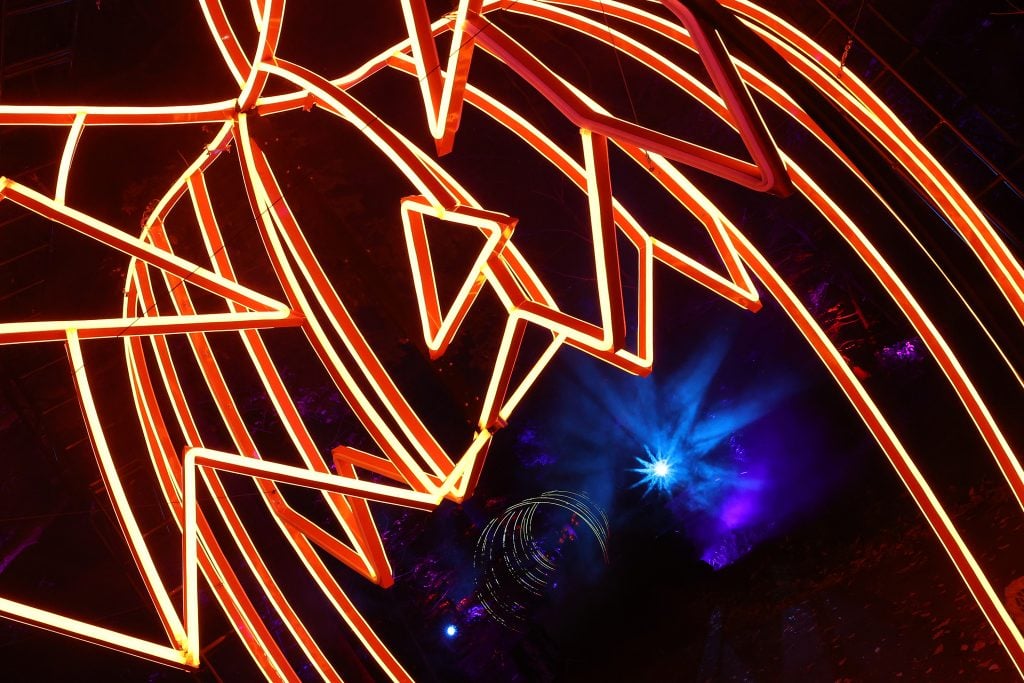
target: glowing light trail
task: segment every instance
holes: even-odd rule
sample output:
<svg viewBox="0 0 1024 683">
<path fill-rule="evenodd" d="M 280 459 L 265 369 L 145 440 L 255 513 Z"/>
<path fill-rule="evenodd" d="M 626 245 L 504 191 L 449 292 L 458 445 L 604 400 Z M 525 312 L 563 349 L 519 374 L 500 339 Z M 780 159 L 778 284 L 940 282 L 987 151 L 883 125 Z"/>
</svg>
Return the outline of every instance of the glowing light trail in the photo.
<svg viewBox="0 0 1024 683">
<path fill-rule="evenodd" d="M 609 522 L 603 511 L 585 494 L 554 490 L 511 505 L 499 516 L 491 520 L 480 534 L 474 556 L 474 564 L 483 575 L 478 583 L 477 598 L 495 621 L 516 632 L 524 627 L 533 598 L 542 596 L 555 575 L 560 549 L 542 539 L 545 530 L 537 519 L 538 512 L 554 510 L 568 514 L 568 527 L 581 525 L 590 531 L 597 542 L 604 562 L 609 560 Z"/>
</svg>

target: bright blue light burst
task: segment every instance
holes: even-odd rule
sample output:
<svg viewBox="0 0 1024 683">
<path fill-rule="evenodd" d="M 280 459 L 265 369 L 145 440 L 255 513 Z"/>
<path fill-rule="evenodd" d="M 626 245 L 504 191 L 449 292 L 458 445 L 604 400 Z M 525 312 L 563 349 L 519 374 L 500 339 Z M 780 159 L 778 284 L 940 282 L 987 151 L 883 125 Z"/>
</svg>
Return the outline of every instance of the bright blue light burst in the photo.
<svg viewBox="0 0 1024 683">
<path fill-rule="evenodd" d="M 668 493 L 672 486 L 679 480 L 679 468 L 681 464 L 678 457 L 675 453 L 663 454 L 659 452 L 655 454 L 645 445 L 646 456 L 635 458 L 640 467 L 630 469 L 642 475 L 639 481 L 633 485 L 635 487 L 645 485 L 644 495 L 649 494 L 653 489 L 663 493 Z"/>
<path fill-rule="evenodd" d="M 453 638 L 457 635 L 458 631 L 457 625 L 452 624 L 448 624 L 445 629 L 445 635 L 449 638 Z"/>
</svg>

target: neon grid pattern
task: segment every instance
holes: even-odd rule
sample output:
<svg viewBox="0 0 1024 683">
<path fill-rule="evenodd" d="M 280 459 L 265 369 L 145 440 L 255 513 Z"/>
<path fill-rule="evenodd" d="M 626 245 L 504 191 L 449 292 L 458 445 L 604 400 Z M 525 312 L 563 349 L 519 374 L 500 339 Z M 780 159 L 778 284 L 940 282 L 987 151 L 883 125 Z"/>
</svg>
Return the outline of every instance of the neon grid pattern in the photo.
<svg viewBox="0 0 1024 683">
<path fill-rule="evenodd" d="M 54 126 L 68 130 L 53 197 L 0 177 L 0 197 L 131 257 L 120 318 L 0 323 L 0 344 L 64 342 L 92 445 L 118 520 L 167 634 L 156 643 L 4 598 L 0 610 L 7 617 L 153 660 L 192 667 L 199 665 L 198 585 L 200 572 L 264 676 L 271 680 L 299 680 L 238 578 L 240 570 L 251 574 L 307 660 L 325 680 L 342 680 L 279 586 L 224 488 L 222 472 L 251 477 L 279 528 L 330 604 L 392 681 L 412 680 L 324 564 L 319 548 L 383 587 L 392 584 L 391 567 L 370 510 L 370 502 L 430 510 L 446 498 L 459 501 L 472 493 L 492 441 L 560 348 L 574 347 L 629 373 L 647 375 L 653 364 L 654 268 L 668 267 L 744 309 L 758 311 L 762 290 L 782 307 L 844 392 L 927 520 L 1019 671 L 1024 671 L 1024 640 L 961 535 L 867 390 L 794 292 L 738 227 L 686 177 L 686 168 L 700 169 L 752 190 L 803 196 L 844 240 L 891 297 L 945 374 L 1018 501 L 1024 504 L 1024 470 L 971 379 L 912 292 L 841 206 L 771 138 L 750 92 L 806 129 L 868 189 L 880 197 L 869 180 L 791 97 L 752 65 L 733 58 L 712 24 L 678 0 L 661 0 L 664 9 L 609 0 L 460 0 L 456 11 L 431 23 L 424 0 L 400 0 L 408 36 L 349 74 L 331 79 L 276 56 L 286 17 L 284 0 L 249 0 L 259 45 L 246 55 L 219 0 L 199 0 L 210 34 L 238 88 L 224 101 L 160 107 L 0 106 L 0 126 Z M 357 128 L 407 179 L 413 190 L 400 207 L 424 339 L 433 358 L 442 357 L 483 288 L 492 288 L 508 314 L 476 429 L 460 453 L 446 453 L 396 385 L 356 324 L 307 241 L 268 160 L 250 131 L 250 119 L 314 106 Z M 565 313 L 515 243 L 516 218 L 483 208 L 437 160 L 453 147 L 464 107 L 477 109 L 526 142 L 588 197 L 600 316 L 587 321 Z M 765 9 L 747 0 L 722 0 L 721 6 L 737 16 L 802 77 L 843 109 L 870 140 L 885 150 L 967 243 L 1018 318 L 1024 323 L 1024 269 L 969 197 L 880 99 L 809 38 Z M 749 157 L 743 160 L 616 117 L 492 22 L 501 13 L 517 13 L 579 31 L 654 72 L 737 131 Z M 96 126 L 161 126 L 214 123 L 218 131 L 156 204 L 138 238 L 76 209 L 65 202 L 79 140 Z M 99 338 L 122 338 L 137 413 L 163 495 L 182 532 L 183 598 L 177 606 L 154 564 L 120 480 L 97 413 L 82 345 Z M 274 327 L 298 327 L 379 450 L 372 454 L 342 444 L 333 450 L 333 470 L 323 462 L 260 332 Z M 722 270 L 710 269 L 666 242 L 653 237 L 614 196 L 608 149 L 619 148 L 706 228 L 721 258 Z M 239 283 L 203 175 L 234 148 L 253 216 L 285 297 L 279 301 Z M 237 333 L 305 467 L 286 465 L 260 456 L 209 343 L 213 333 Z M 386 68 L 417 79 L 436 154 L 421 150 L 352 95 L 352 88 Z M 502 103 L 469 77 L 473 59 L 495 59 L 552 103 L 580 131 L 579 148 L 562 148 L 518 111 Z M 425 227 L 427 216 L 478 231 L 486 240 L 472 269 L 447 307 L 440 300 Z M 166 335 L 185 335 L 236 449 L 230 453 L 206 448 L 181 383 Z M 175 255 L 163 224 L 173 208 L 190 203 L 210 260 L 199 264 Z M 279 486 L 298 485 L 320 491 L 344 533 L 333 535 L 288 505 Z M 651 45 L 651 35 L 697 53 L 711 77 L 712 89 Z M 617 240 L 621 235 L 636 251 L 640 264 L 636 283 L 623 283 Z M 547 332 L 551 340 L 539 358 L 525 359 L 519 350 L 531 326 Z M 199 314 L 185 283 L 220 297 L 224 311 Z M 231 566 L 209 520 L 216 514 L 246 565 Z M 636 338 L 628 338 L 625 295 L 636 287 Z M 442 60 L 435 39 L 449 32 L 455 49 Z M 264 95 L 271 78 L 291 87 L 287 94 Z M 172 446 L 171 423 L 189 443 L 183 451 Z M 212 493 L 211 511 L 198 509 L 200 487 Z M 382 476 L 388 483 L 365 480 L 360 470 Z"/>
</svg>

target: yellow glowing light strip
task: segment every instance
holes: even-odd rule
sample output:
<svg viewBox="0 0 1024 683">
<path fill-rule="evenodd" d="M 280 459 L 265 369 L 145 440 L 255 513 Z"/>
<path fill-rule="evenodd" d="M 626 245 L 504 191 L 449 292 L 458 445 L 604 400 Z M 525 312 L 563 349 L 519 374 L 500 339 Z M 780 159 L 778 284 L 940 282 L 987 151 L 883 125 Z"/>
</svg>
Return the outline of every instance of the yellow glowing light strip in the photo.
<svg viewBox="0 0 1024 683">
<path fill-rule="evenodd" d="M 542 134 L 509 109 L 470 86 L 467 90 L 467 101 L 493 116 L 499 113 L 501 122 L 509 125 L 540 152 L 550 159 L 558 159 L 557 165 L 582 189 L 586 190 L 588 183 L 596 186 L 597 181 L 588 170 L 580 166 Z M 615 214 L 615 220 L 638 249 L 643 266 L 650 263 L 651 248 L 650 241 L 625 209 L 613 200 L 612 206 Z M 560 328 L 554 331 L 564 337 L 570 336 L 576 341 L 595 351 L 609 348 L 611 336 L 609 317 L 610 304 L 604 303 L 605 317 L 601 327 L 602 335 L 595 337 L 578 334 L 567 328 Z M 595 261 L 598 274 L 599 296 L 608 302 L 612 287 L 621 292 L 621 285 L 609 284 L 604 258 L 597 254 Z M 639 356 L 634 356 L 619 349 L 616 355 L 635 363 L 638 371 L 649 366 L 649 342 L 639 343 Z M 640 283 L 640 309 L 649 311 L 653 306 L 650 299 L 651 286 L 642 279 Z M 592 218 L 593 239 L 604 241 L 607 228 L 604 224 L 605 219 Z M 643 340 L 650 325 L 641 315 L 639 334 Z M 557 312 L 553 301 L 544 301 L 545 306 Z M 527 277 L 537 279 L 531 270 Z"/>
<path fill-rule="evenodd" d="M 203 470 L 204 480 L 213 493 L 219 510 L 247 564 L 259 582 L 266 596 L 313 665 L 329 680 L 337 679 L 337 675 L 271 577 L 270 573 L 251 540 L 214 471 Z M 242 423 L 242 418 L 231 398 L 224 379 L 203 333 L 194 333 L 188 336 L 194 352 L 201 365 L 204 378 L 211 389 L 218 407 L 237 447 L 243 452 L 255 452 L 255 445 Z M 266 480 L 258 480 L 260 492 L 272 513 L 281 513 L 273 503 L 282 500 L 275 484 Z M 193 308 L 186 292 L 169 279 L 168 284 L 178 311 L 190 312 Z M 161 230 L 150 234 L 164 249 L 168 246 Z M 147 304 L 147 310 L 153 305 L 147 288 L 141 288 L 144 294 L 143 303 Z M 138 282 L 144 282 L 143 271 L 139 271 Z M 198 435 L 193 435 L 191 439 L 195 445 Z M 194 504 L 186 500 L 183 504 L 187 507 Z M 310 558 L 308 553 L 305 557 L 307 563 Z"/>
<path fill-rule="evenodd" d="M 981 261 L 1020 319 L 1024 324 L 1024 269 L 966 194 L 926 149 L 875 95 L 855 76 L 840 67 L 839 61 L 811 41 L 808 37 L 777 17 L 750 3 L 739 0 L 726 0 L 723 4 L 745 14 L 764 26 L 754 26 L 755 30 L 827 95 L 837 99 L 840 105 L 855 115 L 859 113 L 858 121 L 911 170 L 911 175 L 934 201 L 947 210 L 947 215 Z M 813 77 L 828 73 L 828 81 Z"/>
<path fill-rule="evenodd" d="M 462 322 L 486 277 L 484 272 L 488 261 L 496 257 L 511 234 L 515 222 L 506 215 L 460 207 L 443 212 L 443 220 L 477 228 L 487 236 L 485 243 L 449 308 L 448 313 L 443 313 L 440 306 L 423 215 L 437 213 L 425 199 L 410 197 L 402 200 L 402 218 L 407 247 L 410 257 L 424 337 L 431 356 L 436 359 L 442 355 Z"/>
<path fill-rule="evenodd" d="M 342 614 L 367 646 L 372 655 L 378 660 L 389 674 L 398 679 L 402 679 L 402 670 L 399 664 L 381 644 L 359 615 L 351 609 L 351 605 L 340 591 L 336 590 L 329 596 L 339 610 L 344 610 Z M 277 202 L 277 207 L 270 215 L 275 218 L 291 217 L 284 202 Z M 256 194 L 264 196 L 264 202 L 270 201 L 265 191 L 253 185 Z M 246 136 L 243 145 L 243 150 L 249 155 L 248 147 L 253 142 Z M 310 567 L 318 577 L 325 572 L 317 565 Z M 272 242 L 277 240 L 276 236 L 267 236 Z M 244 130 L 244 116 L 240 122 Z M 442 488 L 441 493 L 447 492 Z M 268 180 L 273 180 L 268 175 Z"/>
<path fill-rule="evenodd" d="M 422 163 L 409 150 L 409 144 L 397 132 L 374 115 L 352 96 L 318 75 L 303 68 L 280 59 L 271 64 L 260 64 L 259 68 L 269 73 L 283 77 L 316 97 L 318 101 L 358 127 L 361 133 L 370 139 L 417 188 L 432 204 L 440 209 L 451 208 L 454 204 L 454 200 L 434 176 L 422 168 Z"/>
<path fill-rule="evenodd" d="M 204 314 L 160 317 L 100 319 L 7 323 L 0 323 L 0 344 L 10 344 L 34 342 L 63 341 L 65 336 L 64 331 L 74 327 L 81 339 L 114 338 L 124 336 L 146 336 L 158 334 L 172 334 L 192 331 L 199 328 L 209 331 L 234 331 L 248 329 L 300 326 L 302 318 L 289 312 L 276 312 L 260 313 L 244 312 L 240 313 Z"/>
<path fill-rule="evenodd" d="M 251 69 L 251 64 L 242 51 L 236 36 L 226 16 L 224 9 L 220 0 L 199 0 L 199 4 L 214 41 L 234 79 L 240 88 L 244 87 Z"/>
<path fill-rule="evenodd" d="M 216 362 L 212 360 L 213 354 L 205 337 L 206 329 L 202 332 L 195 332 L 189 336 L 189 340 L 197 357 L 203 359 L 202 366 L 203 372 L 208 379 L 208 384 L 223 384 L 223 379 Z M 167 278 L 168 290 L 173 292 L 173 302 L 179 315 L 183 313 L 191 313 L 194 309 L 186 291 L 176 286 L 179 281 Z M 170 245 L 161 231 L 152 231 L 151 236 L 162 247 L 169 250 Z M 250 350 L 254 350 L 252 339 L 259 340 L 258 334 L 251 330 L 247 330 L 242 336 Z M 222 249 L 217 249 L 215 258 L 218 263 L 226 264 L 226 268 L 230 273 L 230 264 L 227 264 Z M 269 391 L 273 388 L 268 377 L 261 367 L 261 375 L 264 379 Z M 314 467 L 314 461 L 308 457 L 304 458 L 308 467 Z M 190 430 L 190 440 L 195 442 L 195 430 Z M 244 446 L 247 450 L 254 445 L 247 441 Z M 361 566 L 353 566 L 358 572 L 365 569 Z M 275 374 L 275 378 L 280 382 L 280 378 Z M 216 380 L 211 377 L 210 372 L 215 376 Z M 233 403 L 229 409 L 234 410 Z M 322 472 L 326 470 L 321 464 Z M 144 280 L 139 279 L 140 284 Z M 274 392 L 270 391 L 273 397 Z M 148 303 L 148 298 L 144 302 Z M 214 392 L 216 397 L 218 392 Z"/>
<path fill-rule="evenodd" d="M 198 560 L 218 600 L 242 637 L 241 642 L 267 677 L 272 680 L 299 681 L 298 675 L 293 671 L 249 600 L 245 596 L 241 585 L 219 547 L 201 513 L 197 509 L 202 545 Z M 165 497 L 179 527 L 184 529 L 183 501 L 181 464 L 171 450 L 168 433 L 160 417 L 152 385 L 144 369 L 145 363 L 138 338 L 126 338 L 125 347 L 134 398 L 141 418 L 146 441 Z M 171 405 L 187 438 L 195 444 L 200 440 L 173 369 L 167 367 L 169 356 L 165 336 L 151 337 L 158 361 L 158 366 L 171 398 Z M 125 298 L 124 309 L 126 313 L 135 311 L 135 290 L 130 287 Z M 133 284 L 141 280 L 135 276 Z"/>
<path fill-rule="evenodd" d="M 241 336 L 251 360 L 260 370 L 259 375 L 284 427 L 306 466 L 326 473 L 326 466 L 320 456 L 311 436 L 306 429 L 259 334 L 254 331 L 245 331 Z M 363 561 L 362 567 L 352 567 L 366 574 L 372 581 L 387 581 L 391 574 L 390 567 L 380 545 L 380 540 L 364 502 L 351 501 L 324 491 L 324 499 L 335 518 L 352 541 L 356 552 Z M 202 173 L 197 173 L 188 180 L 194 210 L 207 252 L 214 255 L 214 272 L 235 280 L 233 269 L 224 246 Z M 354 528 L 349 518 L 352 514 L 365 519 L 362 530 Z M 372 561 L 366 553 L 373 555 Z"/>
<path fill-rule="evenodd" d="M 0 597 L 0 614 L 10 619 L 98 645 L 137 655 L 154 661 L 184 666 L 198 666 L 198 660 L 192 661 L 188 655 L 182 651 L 165 645 L 160 645 L 83 621 Z"/>
<path fill-rule="evenodd" d="M 587 35 L 598 37 L 604 42 L 614 45 L 630 56 L 655 70 L 690 93 L 697 95 L 704 104 L 724 117 L 726 109 L 717 96 L 668 60 L 627 35 L 611 30 L 607 26 L 553 6 L 528 0 L 521 0 L 511 10 L 548 19 L 578 30 L 585 26 Z M 782 110 L 793 117 L 832 152 L 865 186 L 886 208 L 892 217 L 902 225 L 940 272 L 1019 383 L 1024 387 L 1024 379 L 957 287 L 901 219 L 864 177 L 810 118 L 782 91 L 756 71 L 741 62 L 736 63 L 744 79 Z M 688 35 L 674 24 L 631 7 L 608 1 L 600 7 L 613 15 L 653 30 L 687 48 L 696 49 Z M 659 242 L 658 249 L 661 260 L 687 258 Z M 596 10 L 598 4 L 593 0 L 569 0 L 565 3 Z M 719 247 L 723 257 L 728 253 Z M 713 236 L 720 235 L 719 231 L 712 231 Z M 731 266 L 733 259 L 726 259 Z"/>
<path fill-rule="evenodd" d="M 159 125 L 205 123 L 218 123 L 231 118 L 236 104 L 234 100 L 191 105 L 176 105 L 141 107 L 0 105 L 0 125 L 34 126 L 38 125 L 61 126 L 71 126 L 81 117 L 83 126 L 136 125 Z"/>
<path fill-rule="evenodd" d="M 170 186 L 153 208 L 144 225 L 141 238 L 146 239 L 148 233 L 156 222 L 164 220 L 170 210 L 184 193 L 188 186 L 189 180 L 213 163 L 221 153 L 228 149 L 232 139 L 233 120 L 225 121 L 210 143 L 206 145 L 203 151 Z"/>
<path fill-rule="evenodd" d="M 185 469 L 193 459 L 195 466 L 206 467 L 220 471 L 298 486 L 348 495 L 354 495 L 368 500 L 429 510 L 437 506 L 444 497 L 436 494 L 427 494 L 378 483 L 312 471 L 306 468 L 281 464 L 255 458 L 201 448 L 190 448 L 185 451 Z"/>
<path fill-rule="evenodd" d="M 773 147 L 764 148 L 751 130 L 761 119 L 748 111 L 742 117 L 744 138 L 749 152 L 758 147 L 757 163 L 752 163 L 613 117 L 595 111 L 571 89 L 565 87 L 565 81 L 551 71 L 520 44 L 481 17 L 474 17 L 470 19 L 479 46 L 511 68 L 547 99 L 574 124 L 614 139 L 638 145 L 677 161 L 714 174 L 752 189 L 785 192 L 784 174 L 772 158 L 775 154 Z"/>
<path fill-rule="evenodd" d="M 193 284 L 259 312 L 279 312 L 290 311 L 287 306 L 260 293 L 218 276 L 206 269 L 174 255 L 155 248 L 143 240 L 129 235 L 90 216 L 63 205 L 10 179 L 0 177 L 0 200 L 7 199 L 85 235 L 178 276 Z"/>
<path fill-rule="evenodd" d="M 65 200 L 67 184 L 73 157 L 84 126 L 85 113 L 77 113 L 70 128 L 60 162 L 54 198 L 56 202 L 63 204 Z"/>
<path fill-rule="evenodd" d="M 298 280 L 284 256 L 285 252 L 273 219 L 274 211 L 267 211 L 276 204 L 270 197 L 255 166 L 256 160 L 252 139 L 248 136 L 246 117 L 240 116 L 239 121 L 242 153 L 239 158 L 243 163 L 245 174 L 255 198 L 254 208 L 264 228 L 264 235 L 272 255 L 277 255 L 277 268 L 299 310 L 305 312 L 311 341 L 315 341 L 326 367 L 335 377 L 338 388 L 347 396 L 352 407 L 359 410 L 361 419 L 367 427 L 371 427 L 375 439 L 391 458 L 397 456 L 397 462 L 406 468 L 404 473 L 410 478 L 408 483 L 422 491 L 430 491 L 432 485 L 411 455 L 361 391 L 335 351 L 315 317 Z M 278 198 L 278 202 L 285 211 L 283 199 Z"/>
<path fill-rule="evenodd" d="M 213 487 L 218 506 L 248 564 L 269 599 L 316 668 L 328 680 L 340 680 L 314 643 L 280 593 L 255 549 L 233 512 L 233 508 L 227 500 L 225 491 L 217 485 L 217 480 L 211 481 L 206 482 Z M 260 633 L 257 643 L 250 643 L 248 636 L 243 640 L 256 661 L 267 675 L 275 678 L 282 677 L 288 680 L 298 679 L 283 660 L 283 655 Z M 172 187 L 158 205 L 146 226 L 150 239 L 160 241 L 160 246 L 169 251 L 169 244 L 163 239 L 162 224 L 165 214 L 181 194 L 180 180 Z M 219 581 L 213 582 L 218 588 L 218 597 L 227 609 L 230 601 L 236 603 L 241 586 L 222 570 Z M 193 426 L 181 421 L 188 413 L 187 407 L 178 401 L 173 404 L 183 429 L 193 443 L 198 443 L 198 435 Z M 265 632 L 265 627 L 255 625 L 250 617 L 244 614 L 246 607 L 251 613 L 252 607 L 245 604 L 238 604 L 239 615 L 248 626 L 245 632 L 254 635 L 253 627 Z M 207 148 L 206 152 L 223 147 L 225 133 L 231 133 L 229 124 Z M 166 345 L 162 337 L 153 337 L 159 359 L 167 359 Z M 206 154 L 201 156 L 189 170 L 198 174 L 212 159 Z M 173 368 L 169 368 L 166 361 L 162 360 L 159 365 L 165 381 L 174 376 Z M 188 301 L 187 293 L 174 285 L 174 302 Z M 146 270 L 136 269 L 134 283 L 141 283 L 149 280 L 142 277 Z M 209 547 L 214 541 L 209 535 L 208 527 L 204 527 L 204 544 Z M 211 250 L 217 267 L 224 255 L 218 250 Z M 151 297 L 145 301 L 147 313 L 155 308 L 155 303 Z M 208 349 L 197 357 L 213 359 Z M 234 311 L 239 310 L 238 304 L 228 302 Z M 195 334 L 188 337 L 194 346 L 196 339 Z M 190 177 L 189 189 L 195 189 L 195 185 Z M 267 649 L 254 649 L 253 644 Z M 180 390 L 171 394 L 180 397 Z M 204 564 L 204 570 L 209 576 L 209 571 Z M 193 310 L 189 303 L 188 312 Z M 182 497 L 179 489 L 178 500 Z"/>
<path fill-rule="evenodd" d="M 119 478 L 103 432 L 88 380 L 78 335 L 74 329 L 67 329 L 66 336 L 68 353 L 74 379 L 89 436 L 102 477 L 124 537 L 169 637 L 176 643 L 176 648 L 155 645 L 136 638 L 8 601 L 4 604 L 13 613 L 64 633 L 72 626 L 78 636 L 118 649 L 139 652 L 149 656 L 192 666 L 198 666 L 199 650 L 196 634 L 188 631 L 182 623 L 170 600 L 169 595 L 156 569 Z M 196 584 L 185 583 L 183 592 L 186 603 L 193 600 Z"/>
<path fill-rule="evenodd" d="M 253 64 L 257 66 L 273 62 L 281 30 L 281 26 L 285 4 L 284 0 L 266 0 L 259 20 L 257 24 L 258 34 L 258 42 Z M 259 68 L 251 68 L 238 99 L 238 109 L 244 112 L 249 110 L 255 103 L 266 83 L 267 73 Z"/>
<path fill-rule="evenodd" d="M 944 509 L 880 412 L 842 356 L 797 298 L 762 256 L 738 230 L 733 237 L 744 252 L 745 260 L 756 272 L 814 348 L 850 400 L 896 470 L 950 557 L 961 576 L 1021 674 L 1020 655 L 1024 653 L 1024 638 Z"/>
<path fill-rule="evenodd" d="M 195 635 L 186 630 L 171 603 L 169 595 L 154 565 L 119 478 L 103 432 L 86 373 L 85 362 L 76 330 L 67 330 L 67 346 L 73 374 L 81 405 L 105 487 L 113 505 L 119 523 L 148 589 L 171 636 L 184 651 L 183 656 L 187 662 L 197 665 L 199 653 L 198 641 Z M 185 584 L 184 590 L 185 600 L 192 600 L 190 593 L 196 590 L 195 584 Z"/>
<path fill-rule="evenodd" d="M 447 61 L 446 75 L 441 74 L 437 50 L 434 41 L 425 0 L 402 0 L 401 4 L 406 26 L 409 32 L 411 53 L 415 61 L 430 131 L 435 140 L 439 155 L 450 151 L 461 116 L 462 100 L 473 52 L 474 41 L 472 33 L 467 39 L 467 20 L 470 14 L 478 15 L 482 5 L 482 0 L 460 0 L 452 22 L 451 46 Z"/>
<path fill-rule="evenodd" d="M 281 239 L 307 281 L 314 283 L 313 292 L 321 308 L 328 313 L 328 320 L 365 377 L 370 383 L 372 391 L 383 403 L 385 409 L 397 423 L 400 431 L 412 441 L 417 453 L 437 476 L 444 477 L 453 465 L 449 458 L 410 406 L 366 341 L 323 271 L 281 194 L 280 189 L 266 160 L 261 153 L 252 157 L 258 168 L 261 183 L 270 190 L 268 197 L 276 197 L 277 210 L 271 213 L 272 223 L 277 227 Z M 416 466 L 413 476 L 422 483 L 425 474 Z M 472 213 L 472 209 L 459 209 L 457 213 Z M 248 140 L 243 144 L 255 147 L 253 140 Z M 278 244 L 277 236 L 269 238 L 273 244 Z M 283 259 L 281 267 L 291 272 Z M 498 214 L 486 214 L 493 218 Z"/>
</svg>

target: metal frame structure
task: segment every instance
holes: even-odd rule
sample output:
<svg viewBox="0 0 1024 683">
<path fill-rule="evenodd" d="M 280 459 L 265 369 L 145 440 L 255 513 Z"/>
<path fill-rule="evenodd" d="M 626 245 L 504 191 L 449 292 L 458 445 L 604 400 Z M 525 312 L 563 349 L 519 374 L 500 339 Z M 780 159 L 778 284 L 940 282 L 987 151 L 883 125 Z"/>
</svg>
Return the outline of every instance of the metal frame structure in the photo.
<svg viewBox="0 0 1024 683">
<path fill-rule="evenodd" d="M 746 235 L 686 177 L 685 168 L 699 169 L 754 190 L 801 195 L 842 236 L 908 320 L 948 379 L 1019 502 L 1024 503 L 1024 470 L 955 353 L 900 277 L 847 213 L 771 138 L 750 91 L 807 130 L 899 219 L 864 174 L 795 99 L 754 65 L 732 58 L 704 3 L 662 0 L 661 5 L 610 0 L 460 0 L 456 12 L 431 23 L 424 0 L 400 0 L 409 37 L 348 74 L 331 80 L 275 55 L 285 19 L 285 0 L 251 0 L 251 16 L 260 37 L 254 54 L 246 55 L 219 0 L 199 0 L 212 37 L 239 90 L 225 101 L 166 107 L 0 106 L 0 125 L 59 126 L 68 130 L 53 196 L 0 177 L 0 197 L 129 255 L 130 261 L 121 318 L 0 324 L 0 344 L 60 342 L 66 344 L 90 439 L 118 520 L 167 634 L 167 642 L 152 642 L 8 599 L 0 599 L 0 613 L 10 618 L 161 662 L 197 667 L 200 650 L 197 592 L 200 572 L 262 672 L 270 680 L 300 680 L 244 589 L 239 572 L 249 574 L 310 663 L 325 680 L 342 680 L 272 574 L 224 486 L 222 472 L 250 477 L 282 533 L 329 603 L 393 681 L 412 679 L 360 613 L 320 556 L 324 551 L 383 587 L 393 582 L 390 565 L 370 510 L 370 501 L 430 510 L 446 498 L 459 501 L 473 492 L 491 442 L 559 349 L 569 345 L 632 374 L 648 374 L 653 364 L 654 267 L 666 266 L 741 307 L 755 312 L 762 305 L 757 285 L 781 306 L 835 379 L 910 492 L 1019 671 L 1024 670 L 1024 639 L 944 508 L 863 384 L 793 291 Z M 363 335 L 307 239 L 248 123 L 253 115 L 266 116 L 314 106 L 353 126 L 399 169 L 414 190 L 400 206 L 425 341 L 433 358 L 442 356 L 484 287 L 491 287 L 508 314 L 477 427 L 460 455 L 446 453 L 398 387 Z M 432 155 L 417 147 L 353 96 L 350 89 L 386 68 L 419 80 L 427 122 L 441 156 L 453 147 L 464 106 L 474 107 L 526 142 L 588 197 L 600 318 L 588 321 L 566 314 L 514 242 L 515 218 L 483 208 Z M 833 57 L 775 15 L 747 0 L 721 0 L 721 6 L 745 25 L 892 157 L 972 249 L 1019 320 L 1024 323 L 1024 269 L 967 195 L 887 107 Z M 582 32 L 651 70 L 737 131 L 749 155 L 747 161 L 617 118 L 491 22 L 490 16 L 510 11 Z M 154 207 L 137 238 L 66 204 L 78 141 L 96 126 L 156 126 L 216 123 L 218 131 Z M 141 428 L 164 496 L 182 532 L 183 603 L 179 611 L 154 565 L 114 466 L 95 404 L 81 345 L 96 338 L 121 338 Z M 342 445 L 333 450 L 333 470 L 319 453 L 260 330 L 290 326 L 302 330 L 338 391 L 377 443 L 377 454 Z M 610 172 L 609 146 L 620 149 L 707 229 L 725 268 L 716 272 L 648 232 L 614 196 Z M 285 296 L 278 301 L 239 283 L 203 177 L 229 147 L 235 147 L 254 221 Z M 259 454 L 209 340 L 212 333 L 237 333 L 304 466 L 284 465 L 276 454 Z M 580 130 L 580 150 L 566 149 L 469 78 L 471 62 L 483 55 L 499 62 L 536 90 Z M 447 311 L 439 298 L 424 221 L 428 216 L 480 232 L 486 241 Z M 208 449 L 194 418 L 167 335 L 184 335 L 236 450 L 230 453 Z M 174 255 L 164 222 L 175 208 L 190 205 L 210 261 L 196 263 Z M 290 506 L 280 491 L 284 483 L 320 490 L 344 534 L 332 534 Z M 638 254 L 637 321 L 628 326 L 617 240 L 622 235 Z M 653 34 L 698 54 L 712 79 L 713 90 L 644 40 Z M 520 355 L 524 334 L 532 325 L 550 334 L 550 343 L 535 360 Z M 202 288 L 223 300 L 222 313 L 199 313 L 189 289 Z M 243 566 L 232 566 L 210 519 L 227 528 Z M 287 94 L 266 96 L 263 89 L 272 78 L 292 87 Z M 441 61 L 435 39 L 451 32 L 453 51 Z M 200 486 L 212 493 L 209 509 L 199 509 Z M 384 477 L 389 483 L 366 481 L 360 470 Z M 517 384 L 512 370 L 526 368 Z"/>
</svg>

